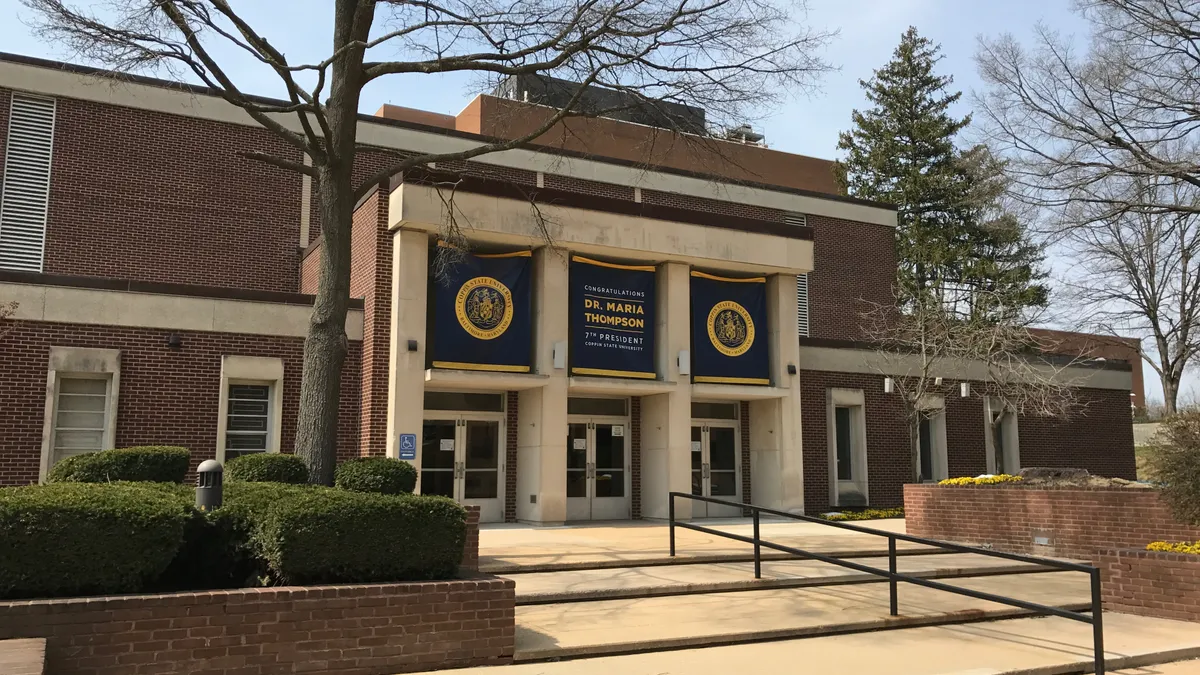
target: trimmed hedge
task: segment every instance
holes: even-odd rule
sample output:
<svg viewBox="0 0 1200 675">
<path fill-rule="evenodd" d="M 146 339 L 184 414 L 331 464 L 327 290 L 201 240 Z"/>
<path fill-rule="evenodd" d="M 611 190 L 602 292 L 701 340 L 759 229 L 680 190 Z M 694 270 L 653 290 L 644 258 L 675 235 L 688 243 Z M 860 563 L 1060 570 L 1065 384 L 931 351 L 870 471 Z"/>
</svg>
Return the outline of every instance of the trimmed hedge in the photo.
<svg viewBox="0 0 1200 675">
<path fill-rule="evenodd" d="M 186 476 L 190 461 L 190 453 L 186 448 L 170 446 L 140 446 L 127 448 L 99 451 L 69 457 L 57 463 L 51 470 L 47 478 L 50 483 L 74 482 L 93 483 L 120 481 L 182 483 Z"/>
<path fill-rule="evenodd" d="M 287 484 L 307 484 L 309 479 L 308 468 L 300 458 L 292 454 L 269 453 L 248 454 L 230 460 L 225 467 L 224 476 L 229 481 L 286 483 Z"/>
<path fill-rule="evenodd" d="M 169 491 L 132 483 L 65 483 L 0 489 L 0 597 L 14 598 L 138 592 L 159 579 L 180 550 L 185 528 L 192 517 L 192 509 Z"/>
<path fill-rule="evenodd" d="M 335 487 L 353 491 L 388 494 L 413 493 L 417 479 L 417 470 L 409 463 L 399 459 L 384 457 L 360 457 L 345 461 L 337 467 L 335 477 Z"/>
<path fill-rule="evenodd" d="M 311 488 L 306 491 L 276 502 L 265 513 L 256 530 L 255 543 L 269 569 L 272 582 L 282 584 L 418 580 L 454 577 L 462 558 L 466 533 L 466 510 L 448 497 L 368 494 L 329 488 Z"/>
</svg>

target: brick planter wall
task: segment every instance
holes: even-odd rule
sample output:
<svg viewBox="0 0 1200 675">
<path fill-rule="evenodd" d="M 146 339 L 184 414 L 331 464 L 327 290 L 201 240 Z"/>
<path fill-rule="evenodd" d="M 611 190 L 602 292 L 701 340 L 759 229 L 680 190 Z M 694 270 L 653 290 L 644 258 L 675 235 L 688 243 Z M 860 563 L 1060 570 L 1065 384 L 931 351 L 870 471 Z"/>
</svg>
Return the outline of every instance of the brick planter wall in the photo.
<svg viewBox="0 0 1200 675">
<path fill-rule="evenodd" d="M 0 639 L 46 637 L 46 675 L 137 675 L 155 673 L 202 673 L 209 675 L 267 675 L 313 672 L 323 675 L 374 675 L 510 663 L 515 650 L 515 582 L 491 576 L 448 581 L 384 584 L 223 590 L 206 592 L 0 602 Z"/>
<path fill-rule="evenodd" d="M 1072 488 L 1050 489 L 1005 486 L 949 487 L 913 484 L 903 487 L 907 533 L 917 536 L 976 544 L 990 544 L 999 550 L 1086 559 L 1091 559 L 1100 549 L 1123 548 L 1141 548 L 1153 541 L 1200 541 L 1200 528 L 1188 527 L 1175 521 L 1155 490 L 1127 488 Z M 1035 537 L 1048 539 L 1046 544 L 1035 543 Z"/>
<path fill-rule="evenodd" d="M 463 556 L 459 569 L 463 572 L 477 572 L 479 567 L 479 524 L 481 507 L 475 505 L 469 505 L 465 507 L 467 511 L 466 530 L 466 535 Z"/>
<path fill-rule="evenodd" d="M 1102 571 L 1102 597 L 1106 609 L 1126 613 L 1170 619 L 1200 622 L 1200 555 L 1112 549 L 1100 552 L 1095 560 Z"/>
</svg>

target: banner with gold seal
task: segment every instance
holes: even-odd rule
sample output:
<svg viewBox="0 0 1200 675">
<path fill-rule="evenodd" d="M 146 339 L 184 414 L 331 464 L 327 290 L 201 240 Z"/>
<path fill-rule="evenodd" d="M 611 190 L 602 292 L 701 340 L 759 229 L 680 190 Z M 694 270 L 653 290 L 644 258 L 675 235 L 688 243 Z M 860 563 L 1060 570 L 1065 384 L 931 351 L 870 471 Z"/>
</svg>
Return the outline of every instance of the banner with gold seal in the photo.
<svg viewBox="0 0 1200 675">
<path fill-rule="evenodd" d="M 765 277 L 743 278 L 723 277 L 692 270 L 691 276 L 692 354 L 692 378 L 693 382 L 769 385 L 766 302 L 766 281 Z"/>
<path fill-rule="evenodd" d="M 530 372 L 531 350 L 530 250 L 504 254 L 466 254 L 449 269 L 443 279 L 431 278 L 429 282 L 434 288 L 433 308 L 432 365 L 439 368 L 510 372 Z"/>
</svg>

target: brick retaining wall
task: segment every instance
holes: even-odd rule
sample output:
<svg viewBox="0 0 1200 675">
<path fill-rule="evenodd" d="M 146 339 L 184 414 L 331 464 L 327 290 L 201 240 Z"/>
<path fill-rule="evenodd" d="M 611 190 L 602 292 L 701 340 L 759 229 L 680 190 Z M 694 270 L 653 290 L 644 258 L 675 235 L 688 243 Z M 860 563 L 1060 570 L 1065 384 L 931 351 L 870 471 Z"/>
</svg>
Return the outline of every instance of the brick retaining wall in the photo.
<svg viewBox="0 0 1200 675">
<path fill-rule="evenodd" d="M 467 511 L 466 534 L 463 557 L 459 567 L 462 572 L 477 572 L 479 567 L 479 524 L 481 508 L 477 505 L 469 505 L 465 507 Z"/>
<path fill-rule="evenodd" d="M 942 486 L 909 484 L 903 487 L 907 533 L 917 536 L 976 544 L 990 544 L 999 550 L 1054 556 L 1090 559 L 1101 549 L 1140 548 L 1153 541 L 1200 541 L 1200 528 L 1188 527 L 1175 521 L 1156 490 L 1131 488 L 1071 488 L 1049 489 L 1015 486 Z M 1044 538 L 1047 544 L 1036 543 L 1034 538 Z"/>
<path fill-rule="evenodd" d="M 205 592 L 0 602 L 0 639 L 46 637 L 46 675 L 139 675 L 153 673 L 202 673 L 208 675 L 269 675 L 316 672 L 326 675 L 380 675 L 447 668 L 509 664 L 513 659 L 515 636 L 515 584 L 511 580 L 482 576 L 476 578 L 434 582 L 222 590 Z"/>
<path fill-rule="evenodd" d="M 1102 595 L 1105 609 L 1126 613 L 1160 618 L 1200 622 L 1200 555 L 1112 549 L 1100 552 L 1095 559 L 1102 572 Z"/>
</svg>

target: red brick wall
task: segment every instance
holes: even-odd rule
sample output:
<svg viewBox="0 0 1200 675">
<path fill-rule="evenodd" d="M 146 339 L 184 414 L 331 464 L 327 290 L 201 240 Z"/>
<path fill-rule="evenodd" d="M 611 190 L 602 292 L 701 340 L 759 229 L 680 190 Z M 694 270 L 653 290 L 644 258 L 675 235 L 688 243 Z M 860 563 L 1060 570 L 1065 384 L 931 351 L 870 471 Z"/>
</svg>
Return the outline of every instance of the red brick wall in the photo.
<svg viewBox="0 0 1200 675">
<path fill-rule="evenodd" d="M 519 405 L 519 391 L 508 391 L 505 396 L 506 406 L 505 457 L 505 501 L 504 522 L 516 522 L 517 477 Z"/>
<path fill-rule="evenodd" d="M 642 519 L 641 477 L 641 397 L 630 397 L 630 468 L 631 476 L 630 481 L 631 519 L 638 520 Z"/>
<path fill-rule="evenodd" d="M 58 98 L 44 271 L 51 273 L 293 292 L 297 290 L 301 176 L 239 156 L 238 151 L 259 150 L 298 161 L 301 153 L 259 128 L 77 100 Z"/>
<path fill-rule="evenodd" d="M 892 286 L 896 275 L 895 228 L 812 215 L 807 215 L 807 224 L 814 229 L 814 270 L 809 276 L 810 320 L 810 337 L 862 341 L 865 337 L 861 328 L 861 313 L 870 308 L 864 301 L 889 305 L 893 299 Z"/>
<path fill-rule="evenodd" d="M 350 295 L 364 299 L 364 332 L 362 348 L 361 415 L 361 437 L 359 448 L 362 455 L 386 455 L 391 299 L 392 265 L 392 237 L 387 228 L 387 191 L 377 191 L 364 201 L 354 213 L 351 234 L 351 272 Z"/>
<path fill-rule="evenodd" d="M 1105 609 L 1118 612 L 1167 619 L 1200 622 L 1200 555 L 1112 549 L 1100 552 L 1096 557 L 1096 565 L 1101 568 L 1102 582 L 1102 597 Z"/>
<path fill-rule="evenodd" d="M 1041 417 L 1023 417 L 1018 420 L 1018 430 L 1021 467 L 1065 467 L 1084 468 L 1096 475 L 1136 480 L 1136 464 L 1133 449 L 1132 415 L 1128 390 L 1080 389 L 1078 395 L 1082 408 L 1078 414 L 1065 420 Z"/>
<path fill-rule="evenodd" d="M 750 420 L 750 409 L 748 401 L 741 401 L 739 408 L 739 423 L 741 478 L 742 504 L 753 504 L 751 465 Z M 743 510 L 743 516 L 751 516 L 750 510 Z"/>
<path fill-rule="evenodd" d="M 238 355 L 282 358 L 284 365 L 283 408 L 281 450 L 292 451 L 301 377 L 303 339 L 255 335 L 16 321 L 4 341 L 0 370 L 0 409 L 3 413 L 4 432 L 0 436 L 0 486 L 37 482 L 42 440 L 49 353 L 51 347 L 79 347 L 120 349 L 121 364 L 115 444 L 119 447 L 148 444 L 182 445 L 192 450 L 192 466 L 215 455 L 222 355 Z M 343 457 L 357 455 L 358 417 L 359 343 L 352 342 L 343 375 L 338 454 Z M 167 336 L 174 331 L 182 338 L 182 348 L 175 352 L 166 346 Z"/>
<path fill-rule="evenodd" d="M 1031 487 L 979 486 L 949 487 L 926 485 L 905 485 L 904 502 L 907 532 L 917 536 L 976 544 L 991 544 L 998 550 L 1088 559 L 1103 548 L 1141 548 L 1153 541 L 1194 541 L 1200 539 L 1200 528 L 1188 527 L 1176 522 L 1156 490 L 1140 488 L 1042 489 Z M 1033 537 L 1048 537 L 1050 544 L 1036 544 Z"/>
<path fill-rule="evenodd" d="M 320 266 L 321 246 L 318 244 L 309 249 L 302 259 L 300 273 L 299 292 L 311 295 L 315 295 L 318 289 L 320 270 Z"/>
<path fill-rule="evenodd" d="M 479 531 L 480 507 L 476 505 L 465 506 L 467 511 L 466 534 L 462 561 L 460 565 L 460 571 L 478 572 L 479 566 Z"/>
<path fill-rule="evenodd" d="M 0 602 L 0 639 L 46 637 L 46 675 L 145 675 L 161 673 L 202 673 L 214 675 L 279 675 L 316 671 L 326 675 L 375 675 L 510 663 L 515 649 L 515 582 L 491 576 L 449 581 L 356 585 L 238 589 L 191 593 Z"/>
</svg>

